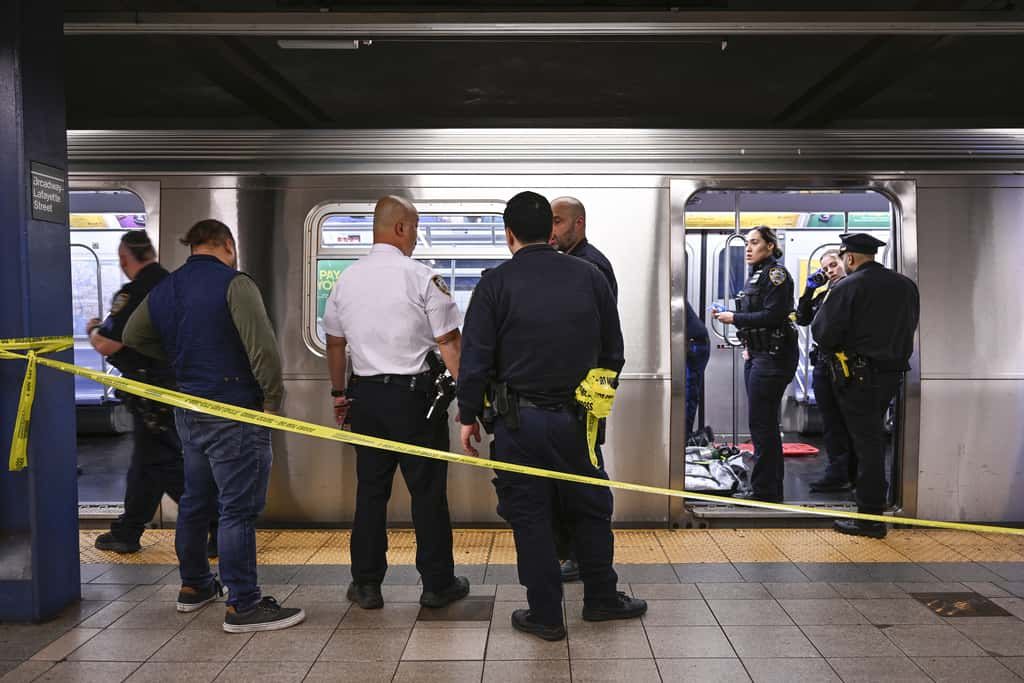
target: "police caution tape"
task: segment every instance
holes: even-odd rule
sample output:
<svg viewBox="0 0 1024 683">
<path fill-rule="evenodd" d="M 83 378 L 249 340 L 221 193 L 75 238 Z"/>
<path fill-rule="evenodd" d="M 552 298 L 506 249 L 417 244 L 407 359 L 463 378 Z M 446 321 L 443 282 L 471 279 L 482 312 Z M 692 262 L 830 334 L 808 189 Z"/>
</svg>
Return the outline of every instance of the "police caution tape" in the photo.
<svg viewBox="0 0 1024 683">
<path fill-rule="evenodd" d="M 356 433 L 205 399 L 43 357 L 38 354 L 64 350 L 72 345 L 71 337 L 44 337 L 31 339 L 0 340 L 0 358 L 26 360 L 29 367 L 23 385 L 11 454 L 11 468 L 15 469 L 15 448 L 20 449 L 18 459 L 19 468 L 26 467 L 25 450 L 27 443 L 31 403 L 34 396 L 35 366 L 42 365 L 86 378 L 121 391 L 176 407 L 297 434 L 477 467 L 634 492 L 786 512 L 795 512 L 830 518 L 845 518 L 904 525 L 977 532 L 1011 534 L 1024 536 L 1024 529 L 869 514 L 733 498 L 579 475 L 457 454 Z M 20 350 L 27 353 L 13 353 Z"/>
</svg>

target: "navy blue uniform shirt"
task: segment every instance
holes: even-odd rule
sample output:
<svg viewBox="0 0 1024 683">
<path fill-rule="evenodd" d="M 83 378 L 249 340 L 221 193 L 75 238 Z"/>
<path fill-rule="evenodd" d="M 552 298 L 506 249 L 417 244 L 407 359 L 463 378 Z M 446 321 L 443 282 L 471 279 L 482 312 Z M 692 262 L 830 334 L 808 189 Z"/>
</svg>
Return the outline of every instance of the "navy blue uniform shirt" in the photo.
<svg viewBox="0 0 1024 683">
<path fill-rule="evenodd" d="M 116 342 L 123 342 L 122 336 L 124 328 L 132 314 L 155 286 L 170 273 L 158 263 L 154 262 L 139 270 L 134 280 L 127 282 L 114 296 L 109 314 L 97 330 L 100 335 Z M 169 364 L 146 356 L 126 346 L 108 357 L 107 361 L 128 377 L 138 379 L 142 371 L 168 378 L 172 375 Z"/>
<path fill-rule="evenodd" d="M 584 260 L 592 264 L 598 268 L 605 277 L 611 288 L 616 302 L 618 293 L 617 284 L 613 269 L 610 263 L 603 253 L 595 247 L 584 237 L 572 250 L 567 253 L 573 256 Z"/>
<path fill-rule="evenodd" d="M 788 271 L 774 258 L 769 258 L 751 267 L 751 273 L 743 292 L 737 297 L 738 309 L 734 315 L 734 325 L 739 328 L 779 328 L 786 324 L 793 309 L 794 284 Z"/>
<path fill-rule="evenodd" d="M 472 425 L 482 412 L 484 392 L 490 381 L 505 382 L 522 397 L 541 405 L 565 404 L 574 401 L 574 390 L 592 368 L 600 367 L 620 371 L 624 363 L 623 339 L 613 291 L 600 271 L 579 259 L 567 258 L 546 244 L 532 244 L 523 247 L 509 260 L 486 273 L 475 288 L 464 321 L 458 388 L 459 415 L 463 424 Z"/>
<path fill-rule="evenodd" d="M 880 263 L 870 261 L 863 264 L 855 271 L 833 286 L 814 319 L 811 327 L 814 339 L 825 353 L 840 351 L 858 354 L 876 362 L 880 370 L 906 370 L 913 351 L 913 337 L 918 323 L 920 306 L 918 289 L 915 283 L 907 277 L 886 268 Z"/>
</svg>

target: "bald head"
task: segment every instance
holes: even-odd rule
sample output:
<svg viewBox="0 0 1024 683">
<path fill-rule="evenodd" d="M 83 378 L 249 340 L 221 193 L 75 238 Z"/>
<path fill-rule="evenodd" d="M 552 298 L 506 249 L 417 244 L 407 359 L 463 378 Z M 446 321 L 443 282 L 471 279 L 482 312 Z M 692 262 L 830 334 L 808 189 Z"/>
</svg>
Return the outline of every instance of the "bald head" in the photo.
<svg viewBox="0 0 1024 683">
<path fill-rule="evenodd" d="M 411 256 L 417 242 L 418 213 L 414 205 L 409 201 L 400 197 L 389 195 L 380 199 L 375 206 L 373 227 L 374 235 L 374 243 L 389 244 L 398 248 L 408 256 Z"/>
<path fill-rule="evenodd" d="M 571 252 L 585 237 L 586 222 L 585 207 L 579 200 L 573 197 L 564 196 L 554 199 L 551 204 L 553 220 L 550 244 L 563 252 Z"/>
</svg>

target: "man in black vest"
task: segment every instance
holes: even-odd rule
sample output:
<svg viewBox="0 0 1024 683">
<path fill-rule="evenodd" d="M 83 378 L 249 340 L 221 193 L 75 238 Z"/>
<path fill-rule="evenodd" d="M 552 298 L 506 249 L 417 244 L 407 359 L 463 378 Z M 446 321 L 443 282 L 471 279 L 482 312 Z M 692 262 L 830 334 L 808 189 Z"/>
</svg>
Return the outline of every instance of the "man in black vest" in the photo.
<svg viewBox="0 0 1024 683">
<path fill-rule="evenodd" d="M 903 373 L 908 370 L 920 308 L 918 289 L 914 281 L 875 262 L 876 251 L 885 244 L 865 232 L 843 236 L 840 256 L 849 275 L 835 284 L 823 302 L 811 325 L 813 335 L 819 347 L 821 359 L 829 363 L 833 387 L 843 419 L 848 429 L 857 463 L 856 497 L 860 513 L 881 515 L 886 509 L 888 484 L 886 479 L 883 418 L 898 389 Z M 834 522 L 834 528 L 841 533 L 882 538 L 888 533 L 885 523 L 843 519 Z"/>
</svg>

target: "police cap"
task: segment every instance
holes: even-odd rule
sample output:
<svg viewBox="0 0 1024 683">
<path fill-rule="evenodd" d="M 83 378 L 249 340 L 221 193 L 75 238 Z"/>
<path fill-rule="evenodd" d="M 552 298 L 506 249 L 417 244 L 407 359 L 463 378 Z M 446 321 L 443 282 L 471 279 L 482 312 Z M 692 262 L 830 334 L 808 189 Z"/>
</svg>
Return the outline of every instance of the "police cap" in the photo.
<svg viewBox="0 0 1024 683">
<path fill-rule="evenodd" d="M 885 246 L 885 242 L 879 240 L 871 235 L 864 233 L 847 234 L 841 237 L 842 243 L 840 250 L 841 254 L 846 252 L 872 255 L 876 254 L 879 247 Z"/>
</svg>

